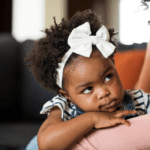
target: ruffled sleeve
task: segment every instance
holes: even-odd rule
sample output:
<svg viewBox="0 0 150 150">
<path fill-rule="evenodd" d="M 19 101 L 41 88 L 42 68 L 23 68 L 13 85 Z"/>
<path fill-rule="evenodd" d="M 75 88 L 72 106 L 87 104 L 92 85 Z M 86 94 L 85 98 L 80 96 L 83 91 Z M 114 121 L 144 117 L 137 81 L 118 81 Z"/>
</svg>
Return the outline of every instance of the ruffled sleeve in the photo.
<svg viewBox="0 0 150 150">
<path fill-rule="evenodd" d="M 66 98 L 62 96 L 56 95 L 58 96 L 56 96 L 51 100 L 50 100 L 44 104 L 41 111 L 40 110 L 40 114 L 49 114 L 50 110 L 55 106 L 58 106 L 61 110 L 62 114 L 61 112 L 61 118 L 65 121 L 75 117 L 76 115 L 76 106 L 70 102 L 68 102 Z"/>
</svg>

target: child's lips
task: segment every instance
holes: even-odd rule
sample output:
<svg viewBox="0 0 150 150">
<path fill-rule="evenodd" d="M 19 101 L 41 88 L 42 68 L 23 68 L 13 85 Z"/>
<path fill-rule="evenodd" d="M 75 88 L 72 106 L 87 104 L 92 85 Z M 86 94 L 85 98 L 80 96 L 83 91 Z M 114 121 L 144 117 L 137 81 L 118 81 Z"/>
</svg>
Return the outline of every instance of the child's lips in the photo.
<svg viewBox="0 0 150 150">
<path fill-rule="evenodd" d="M 116 100 L 111 101 L 110 103 L 103 106 L 105 108 L 109 108 L 114 106 L 116 102 Z"/>
</svg>

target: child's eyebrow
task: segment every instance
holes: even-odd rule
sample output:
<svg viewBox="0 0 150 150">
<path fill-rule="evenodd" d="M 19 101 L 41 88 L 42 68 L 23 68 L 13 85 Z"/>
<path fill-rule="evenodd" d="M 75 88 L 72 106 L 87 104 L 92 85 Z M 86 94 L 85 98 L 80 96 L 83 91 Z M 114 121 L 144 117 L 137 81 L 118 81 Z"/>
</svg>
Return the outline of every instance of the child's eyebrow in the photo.
<svg viewBox="0 0 150 150">
<path fill-rule="evenodd" d="M 80 90 L 78 89 L 86 87 L 92 84 L 92 82 L 89 82 L 82 84 L 76 87 L 75 90 Z M 101 77 L 105 76 L 105 74 L 113 67 L 109 66 L 102 74 Z"/>
<path fill-rule="evenodd" d="M 110 66 L 103 72 L 101 77 L 103 77 L 111 68 L 112 70 L 112 66 Z"/>
<path fill-rule="evenodd" d="M 85 83 L 76 87 L 75 90 L 79 90 L 81 88 L 86 87 L 92 83 L 93 82 L 87 82 L 89 83 Z"/>
</svg>

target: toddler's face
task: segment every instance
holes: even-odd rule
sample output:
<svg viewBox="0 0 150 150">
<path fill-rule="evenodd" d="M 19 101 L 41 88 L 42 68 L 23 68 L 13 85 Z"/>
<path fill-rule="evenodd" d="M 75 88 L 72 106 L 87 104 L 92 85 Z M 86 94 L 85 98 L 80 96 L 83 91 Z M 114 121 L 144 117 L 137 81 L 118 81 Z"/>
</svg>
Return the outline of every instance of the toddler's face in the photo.
<svg viewBox="0 0 150 150">
<path fill-rule="evenodd" d="M 123 87 L 115 67 L 111 59 L 109 58 L 105 59 L 99 51 L 95 51 L 94 53 L 93 51 L 90 58 L 88 58 L 80 56 L 70 65 L 66 67 L 64 71 L 65 79 L 66 80 L 67 78 L 67 83 L 65 87 L 66 91 L 67 91 L 68 97 L 67 98 L 83 110 L 86 111 L 106 111 L 111 112 L 115 111 L 120 103 L 123 99 L 124 93 Z"/>
</svg>

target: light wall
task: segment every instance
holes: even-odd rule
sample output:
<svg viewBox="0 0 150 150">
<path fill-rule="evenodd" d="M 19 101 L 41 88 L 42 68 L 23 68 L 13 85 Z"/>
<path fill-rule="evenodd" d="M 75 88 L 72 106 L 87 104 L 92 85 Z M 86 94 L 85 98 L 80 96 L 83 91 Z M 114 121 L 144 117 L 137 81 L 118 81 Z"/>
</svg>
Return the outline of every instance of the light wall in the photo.
<svg viewBox="0 0 150 150">
<path fill-rule="evenodd" d="M 106 15 L 107 23 L 107 27 L 110 27 L 108 28 L 112 27 L 117 31 L 119 31 L 119 8 L 120 0 L 105 0 L 106 6 Z"/>
<path fill-rule="evenodd" d="M 97 0 L 97 1 L 93 3 L 92 10 L 96 12 L 97 14 L 101 15 L 102 20 L 104 24 L 107 28 L 109 28 L 113 27 L 117 33 L 119 30 L 119 8 L 120 0 Z"/>
<path fill-rule="evenodd" d="M 44 24 L 45 22 L 45 1 L 43 0 L 13 0 L 12 7 L 12 36 L 19 42 L 23 42 L 26 40 L 36 40 L 40 38 L 44 37 L 44 33 L 40 31 L 43 30 L 45 26 Z"/>
<path fill-rule="evenodd" d="M 91 9 L 101 16 L 102 19 L 104 24 L 107 28 L 113 27 L 117 33 L 119 30 L 119 8 L 120 0 L 96 0 L 93 2 L 93 6 L 92 4 Z M 45 13 L 46 17 L 45 18 L 45 27 L 48 28 L 49 28 L 51 24 L 54 24 L 53 16 L 57 17 L 56 18 L 56 22 L 59 23 L 60 23 L 62 18 L 65 17 L 65 18 L 69 17 L 66 15 L 68 14 L 67 10 L 67 6 L 68 0 L 45 0 L 45 8 L 46 6 Z"/>
<path fill-rule="evenodd" d="M 56 19 L 56 23 L 58 23 L 58 25 L 61 21 L 61 19 L 65 17 L 66 19 L 67 17 L 67 0 L 45 0 L 45 28 L 49 28 L 51 24 L 52 26 L 54 23 L 54 18 L 53 20 L 54 15 Z"/>
</svg>

